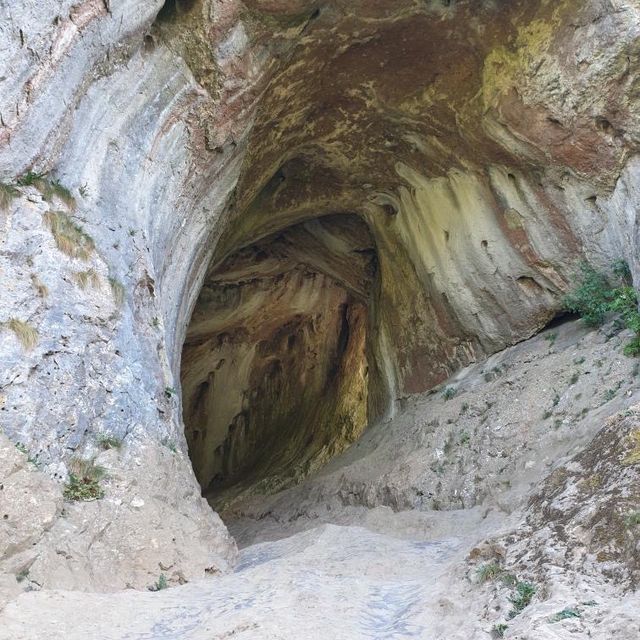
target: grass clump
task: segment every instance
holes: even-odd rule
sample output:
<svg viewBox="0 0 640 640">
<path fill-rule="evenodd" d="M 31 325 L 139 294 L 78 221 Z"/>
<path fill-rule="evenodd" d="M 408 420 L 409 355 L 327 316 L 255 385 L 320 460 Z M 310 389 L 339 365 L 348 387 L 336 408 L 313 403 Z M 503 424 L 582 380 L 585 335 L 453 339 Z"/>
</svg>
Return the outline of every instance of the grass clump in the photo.
<svg viewBox="0 0 640 640">
<path fill-rule="evenodd" d="M 116 307 L 120 308 L 124 304 L 125 294 L 124 286 L 117 279 L 113 277 L 109 277 L 108 281 L 111 288 L 112 293 Z"/>
<path fill-rule="evenodd" d="M 520 614 L 530 603 L 537 590 L 534 585 L 525 581 L 517 581 L 514 587 L 514 592 L 509 599 L 513 607 L 508 616 L 510 620 Z"/>
<path fill-rule="evenodd" d="M 28 323 L 16 318 L 12 318 L 2 325 L 14 333 L 14 334 L 20 342 L 25 350 L 29 351 L 34 348 L 38 341 L 39 334 L 37 330 Z"/>
<path fill-rule="evenodd" d="M 8 209 L 14 199 L 19 196 L 19 191 L 15 186 L 6 183 L 0 182 L 0 209 L 4 210 Z"/>
<path fill-rule="evenodd" d="M 100 285 L 99 277 L 96 271 L 92 268 L 86 270 L 77 272 L 73 276 L 76 283 L 82 290 L 86 289 L 90 283 L 92 288 L 98 288 Z"/>
<path fill-rule="evenodd" d="M 626 516 L 624 521 L 626 526 L 631 527 L 635 526 L 640 525 L 640 511 L 635 511 L 630 513 Z"/>
<path fill-rule="evenodd" d="M 42 298 L 46 298 L 49 292 L 48 288 L 39 278 L 36 274 L 31 274 L 31 280 L 32 284 L 35 289 L 38 296 Z"/>
<path fill-rule="evenodd" d="M 499 623 L 494 626 L 492 630 L 491 634 L 493 638 L 503 638 L 505 633 L 508 628 L 508 625 L 504 623 Z"/>
<path fill-rule="evenodd" d="M 29 171 L 24 174 L 18 178 L 17 182 L 19 186 L 27 187 L 28 186 L 33 186 L 40 190 L 44 188 L 44 184 L 46 180 L 46 174 L 32 171 Z"/>
<path fill-rule="evenodd" d="M 122 445 L 122 440 L 114 436 L 105 434 L 99 434 L 97 440 L 102 449 L 106 450 L 113 449 L 120 449 Z"/>
<path fill-rule="evenodd" d="M 479 582 L 483 583 L 497 579 L 503 572 L 503 570 L 498 563 L 494 562 L 482 564 L 477 570 L 476 573 Z"/>
<path fill-rule="evenodd" d="M 148 590 L 154 592 L 160 591 L 168 588 L 168 582 L 164 574 L 160 574 L 158 580 L 152 585 L 148 587 Z"/>
<path fill-rule="evenodd" d="M 29 171 L 18 179 L 18 185 L 23 186 L 32 186 L 42 193 L 43 198 L 50 203 L 55 196 L 67 205 L 69 209 L 74 210 L 76 206 L 76 201 L 69 189 L 56 180 L 52 179 L 48 179 L 46 173 L 40 173 Z"/>
<path fill-rule="evenodd" d="M 102 467 L 95 465 L 93 461 L 85 461 L 76 459 L 71 462 L 70 467 L 69 479 L 64 488 L 63 494 L 66 499 L 72 501 L 90 501 L 99 499 L 104 496 L 104 491 L 100 484 L 105 475 L 105 471 Z"/>
<path fill-rule="evenodd" d="M 95 248 L 94 240 L 87 234 L 76 224 L 72 220 L 69 216 L 61 212 L 48 212 L 43 215 L 46 222 L 49 226 L 53 235 L 57 248 L 68 256 L 82 260 L 87 261 Z"/>
<path fill-rule="evenodd" d="M 68 209 L 75 210 L 76 204 L 75 199 L 68 188 L 64 186 L 57 180 L 46 181 L 46 186 L 43 193 L 44 198 L 49 201 L 54 197 L 56 197 L 67 205 Z"/>
<path fill-rule="evenodd" d="M 581 614 L 579 610 L 575 608 L 566 608 L 550 616 L 549 621 L 551 623 L 555 623 L 567 619 L 576 618 L 580 618 Z"/>
</svg>

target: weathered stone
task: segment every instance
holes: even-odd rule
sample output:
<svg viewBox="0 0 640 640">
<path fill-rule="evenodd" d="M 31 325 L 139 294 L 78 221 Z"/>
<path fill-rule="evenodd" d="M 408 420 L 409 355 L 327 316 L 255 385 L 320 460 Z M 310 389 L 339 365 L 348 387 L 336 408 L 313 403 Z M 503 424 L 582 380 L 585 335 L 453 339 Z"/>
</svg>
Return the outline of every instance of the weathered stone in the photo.
<svg viewBox="0 0 640 640">
<path fill-rule="evenodd" d="M 627 259 L 637 285 L 640 274 L 636 212 L 640 201 L 638 67 L 640 10 L 633 0 L 483 1 L 283 0 L 28 0 L 0 5 L 0 478 L 7 520 L 0 521 L 0 588 L 5 599 L 26 587 L 105 591 L 179 584 L 231 571 L 238 552 L 224 525 L 201 496 L 202 485 L 244 542 L 281 536 L 321 521 L 348 525 L 346 533 L 329 528 L 269 549 L 291 556 L 299 546 L 315 549 L 294 575 L 278 564 L 287 580 L 301 580 L 333 544 L 351 548 L 353 576 L 372 559 L 358 542 L 354 521 L 393 536 L 417 535 L 417 547 L 365 538 L 393 548 L 382 571 L 394 576 L 394 553 L 408 573 L 424 539 L 450 536 L 459 510 L 465 523 L 451 579 L 438 589 L 408 593 L 434 569 L 428 557 L 401 594 L 373 578 L 361 601 L 410 608 L 433 597 L 428 613 L 406 617 L 422 634 L 449 635 L 474 598 L 461 557 L 521 515 L 532 485 L 552 471 L 528 507 L 528 528 L 500 560 L 547 581 L 554 606 L 567 597 L 570 571 L 612 601 L 637 580 L 637 551 L 615 502 L 633 508 L 634 452 L 609 429 L 570 464 L 614 407 L 586 406 L 566 393 L 557 431 L 541 419 L 556 362 L 539 340 L 498 353 L 537 333 L 557 314 L 581 260 L 606 268 L 614 259 Z M 348 587 L 333 570 L 334 591 L 320 618 L 338 601 L 349 622 L 345 637 L 414 632 L 395 625 L 398 608 L 361 629 L 344 603 Z M 483 407 L 433 396 L 416 397 L 447 380 L 491 402 L 505 394 L 490 424 L 481 423 Z M 484 622 L 499 620 L 487 607 L 508 607 L 508 592 L 494 585 L 489 605 L 477 606 L 462 634 L 485 633 Z M 581 336 L 613 372 L 635 373 L 599 333 Z M 543 598 L 510 631 L 551 638 Z M 506 392 L 494 367 L 515 355 L 540 365 L 535 376 L 519 369 Z M 94 501 L 72 501 L 73 469 L 94 470 Z M 617 604 L 599 612 L 602 637 L 609 637 L 630 609 Z M 228 619 L 215 632 L 257 634 L 255 619 Z M 16 638 L 26 619 L 10 605 L 10 632 Z M 43 593 L 19 597 L 34 607 L 59 597 Z M 192 587 L 202 604 L 216 587 L 205 582 Z M 108 596 L 76 596 L 69 602 L 110 603 Z M 566 420 L 576 425 L 576 440 L 558 433 Z M 555 583 L 535 563 L 565 571 Z M 566 376 L 572 355 L 563 351 L 557 371 Z M 545 548 L 532 558 L 522 550 L 533 541 Z M 584 402 L 598 395 L 593 383 L 583 385 Z M 630 387 L 615 408 L 636 400 Z M 237 588 L 238 572 L 218 582 Z M 304 591 L 295 606 L 307 607 L 313 599 Z M 271 617 L 273 606 L 256 607 L 256 615 Z M 286 633 L 306 629 L 295 616 Z M 36 633 L 53 638 L 45 619 Z M 457 419 L 474 431 L 453 432 Z M 252 578 L 268 585 L 267 570 Z M 275 617 L 267 633 L 280 633 Z M 465 602 L 451 602 L 456 588 Z"/>
</svg>

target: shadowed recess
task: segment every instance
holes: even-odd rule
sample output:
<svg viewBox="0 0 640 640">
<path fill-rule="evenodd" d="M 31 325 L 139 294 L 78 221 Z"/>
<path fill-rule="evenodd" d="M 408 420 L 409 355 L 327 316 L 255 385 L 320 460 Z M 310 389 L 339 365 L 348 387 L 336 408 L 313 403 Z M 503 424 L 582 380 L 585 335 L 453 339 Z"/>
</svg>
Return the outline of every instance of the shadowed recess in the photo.
<svg viewBox="0 0 640 640">
<path fill-rule="evenodd" d="M 358 439 L 370 419 L 369 332 L 372 299 L 378 269 L 375 245 L 365 223 L 355 215 L 332 215 L 299 223 L 213 261 L 200 294 L 187 333 L 182 360 L 182 381 L 186 435 L 195 471 L 205 493 L 218 502 L 248 490 L 270 493 L 296 482 Z"/>
</svg>

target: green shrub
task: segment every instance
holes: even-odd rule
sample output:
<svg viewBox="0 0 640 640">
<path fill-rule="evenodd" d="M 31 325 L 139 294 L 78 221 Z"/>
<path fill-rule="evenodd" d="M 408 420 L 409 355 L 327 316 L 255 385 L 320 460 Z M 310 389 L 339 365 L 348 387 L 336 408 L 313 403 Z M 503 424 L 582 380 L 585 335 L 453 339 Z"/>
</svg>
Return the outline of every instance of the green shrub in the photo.
<svg viewBox="0 0 640 640">
<path fill-rule="evenodd" d="M 563 305 L 566 310 L 579 314 L 589 326 L 599 326 L 603 324 L 608 313 L 616 313 L 624 325 L 636 335 L 624 348 L 625 355 L 632 356 L 640 356 L 640 314 L 638 310 L 638 296 L 636 291 L 631 285 L 631 273 L 626 262 L 619 260 L 612 265 L 612 271 L 620 286 L 612 286 L 606 274 L 598 272 L 586 263 L 581 266 L 581 277 L 577 287 L 564 298 Z"/>
<path fill-rule="evenodd" d="M 599 326 L 603 324 L 612 301 L 612 288 L 606 275 L 597 271 L 587 263 L 583 263 L 580 268 L 581 275 L 578 286 L 564 298 L 563 303 L 565 310 L 579 314 L 588 326 Z"/>
</svg>

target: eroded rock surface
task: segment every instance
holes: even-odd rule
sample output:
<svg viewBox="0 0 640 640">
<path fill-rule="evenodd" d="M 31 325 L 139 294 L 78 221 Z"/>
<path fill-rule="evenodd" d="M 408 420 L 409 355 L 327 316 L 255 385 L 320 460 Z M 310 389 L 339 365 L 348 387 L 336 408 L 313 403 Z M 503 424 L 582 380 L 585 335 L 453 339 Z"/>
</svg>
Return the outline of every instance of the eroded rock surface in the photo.
<svg viewBox="0 0 640 640">
<path fill-rule="evenodd" d="M 29 640 L 44 637 L 78 639 L 96 635 L 107 640 L 172 637 L 196 640 L 214 638 L 400 638 L 481 640 L 506 623 L 504 637 L 526 639 L 637 637 L 640 627 L 637 611 L 640 599 L 634 589 L 637 576 L 637 526 L 628 519 L 640 506 L 637 494 L 638 393 L 632 361 L 619 355 L 624 335 L 611 335 L 612 326 L 594 334 L 572 322 L 500 354 L 483 367 L 473 367 L 449 382 L 459 390 L 455 398 L 445 402 L 438 393 L 416 398 L 368 442 L 366 435 L 356 456 L 353 448 L 335 459 L 321 476 L 311 478 L 264 505 L 245 504 L 245 521 L 230 521 L 232 531 L 246 543 L 233 572 L 214 581 L 200 581 L 156 593 L 83 594 L 66 591 L 41 591 L 23 595 L 4 609 L 0 637 Z M 507 579 L 530 583 L 535 591 L 530 603 L 512 617 L 514 585 Z M 436 473 L 442 485 L 435 496 L 423 496 L 419 478 Z M 473 429 L 488 401 L 486 434 Z M 535 385 L 541 367 L 554 373 L 548 385 Z M 427 429 L 421 421 L 437 411 L 444 421 Z M 356 493 L 366 474 L 372 490 Z M 541 421 L 539 413 L 549 406 L 553 415 Z M 439 509 L 427 508 L 425 502 L 441 500 Z M 481 571 L 488 566 L 496 567 L 487 579 Z M 615 397 L 605 399 L 610 388 L 618 388 Z M 444 449 L 434 443 L 441 440 L 452 443 Z M 476 451 L 482 440 L 487 454 Z M 571 382 L 577 368 L 580 379 Z M 429 478 L 423 486 L 436 486 Z M 558 617 L 565 610 L 575 614 Z"/>
<path fill-rule="evenodd" d="M 292 629 L 309 629 L 339 602 L 345 620 L 335 622 L 335 637 L 484 633 L 502 618 L 484 602 L 465 628 L 456 626 L 474 598 L 463 553 L 483 537 L 497 540 L 522 515 L 521 551 L 540 534 L 549 550 L 527 558 L 515 548 L 499 560 L 547 581 L 532 563 L 554 565 L 554 556 L 583 543 L 585 561 L 560 566 L 606 594 L 600 632 L 635 633 L 633 615 L 615 599 L 636 582 L 635 529 L 621 531 L 634 501 L 635 462 L 616 467 L 615 456 L 633 457 L 635 382 L 633 363 L 618 356 L 615 331 L 585 335 L 581 368 L 569 372 L 567 354 L 540 340 L 513 346 L 541 330 L 556 315 L 582 259 L 602 268 L 624 258 L 638 283 L 638 59 L 640 11 L 634 0 L 385 1 L 297 0 L 29 0 L 0 6 L 0 448 L 7 517 L 0 522 L 2 590 L 9 599 L 18 589 L 44 588 L 11 604 L 4 632 L 31 634 L 19 607 L 46 608 L 59 597 L 83 609 L 82 633 L 92 635 L 91 597 L 46 595 L 50 587 L 106 591 L 205 580 L 168 594 L 139 594 L 136 602 L 170 603 L 192 589 L 198 604 L 182 612 L 223 633 L 256 634 L 294 581 L 296 612 L 308 605 L 319 583 L 332 583 L 317 620 L 288 619 Z M 300 537 L 266 546 L 279 557 L 275 581 L 259 566 L 212 582 L 212 577 L 233 570 L 237 546 L 201 494 L 203 488 L 244 544 L 302 532 Z M 249 587 L 264 584 L 264 609 L 257 606 L 241 621 L 206 604 L 211 594 Z M 441 566 L 425 544 L 458 528 L 462 542 L 451 559 L 453 575 L 436 586 L 422 584 Z M 99 500 L 73 501 L 68 486 L 79 463 L 101 469 Z M 552 637 L 541 589 L 531 612 L 511 624 L 511 633 Z M 387 611 L 367 623 L 343 601 L 366 565 L 367 586 L 358 594 L 364 611 Z M 602 449 L 602 461 L 586 446 L 611 414 L 629 409 L 619 430 L 608 427 L 591 446 Z M 421 395 L 447 380 L 458 389 L 454 399 Z M 303 583 L 323 554 L 328 566 L 326 580 Z M 372 564 L 370 545 L 390 548 L 379 574 Z M 285 558 L 300 546 L 312 550 L 294 569 Z M 504 610 L 510 591 L 484 585 Z M 119 614 L 117 606 L 99 624 L 106 638 Z M 390 577 L 404 570 L 413 577 L 397 593 Z M 37 503 L 22 520 L 17 512 L 33 493 Z M 592 539 L 578 529 L 581 518 L 592 518 Z M 153 610 L 138 633 L 153 633 Z M 352 577 L 343 582 L 338 566 L 344 559 Z M 55 634 L 41 615 L 39 636 Z M 550 472 L 525 512 L 524 502 Z M 311 522 L 333 525 L 306 534 Z M 414 546 L 396 541 L 417 532 Z M 464 604 L 450 602 L 458 587 Z M 592 563 L 615 564 L 604 573 Z"/>
</svg>

